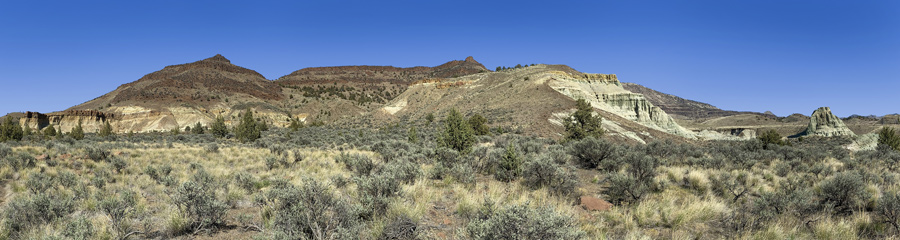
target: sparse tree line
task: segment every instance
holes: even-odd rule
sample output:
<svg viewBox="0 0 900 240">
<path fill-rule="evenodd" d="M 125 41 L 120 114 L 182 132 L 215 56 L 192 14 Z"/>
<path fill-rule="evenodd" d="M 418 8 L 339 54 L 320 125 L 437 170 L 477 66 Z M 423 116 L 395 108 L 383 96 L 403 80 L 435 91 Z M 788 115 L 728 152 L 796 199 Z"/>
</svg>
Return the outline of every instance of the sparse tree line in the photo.
<svg viewBox="0 0 900 240">
<path fill-rule="evenodd" d="M 516 69 L 523 68 L 531 66 L 535 66 L 536 64 L 530 64 L 521 65 L 523 64 L 518 64 L 512 67 L 500 66 L 498 66 L 496 67 L 495 71 L 503 71 L 512 69 Z"/>
</svg>

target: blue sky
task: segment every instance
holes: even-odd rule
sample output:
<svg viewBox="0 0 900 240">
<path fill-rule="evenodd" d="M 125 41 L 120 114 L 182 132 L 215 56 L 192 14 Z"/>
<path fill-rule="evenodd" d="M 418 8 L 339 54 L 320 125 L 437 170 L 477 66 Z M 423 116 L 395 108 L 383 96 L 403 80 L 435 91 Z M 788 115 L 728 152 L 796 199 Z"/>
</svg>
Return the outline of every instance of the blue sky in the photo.
<svg viewBox="0 0 900 240">
<path fill-rule="evenodd" d="M 663 92 L 711 104 L 727 110 L 770 111 L 783 117 L 792 113 L 809 114 L 819 106 L 830 106 L 838 116 L 900 113 L 897 94 L 900 89 L 900 1 L 715 1 L 328 1 L 240 2 L 218 1 L 124 1 L 95 2 L 67 1 L 5 1 L 0 8 L 0 106 L 0 114 L 15 111 L 58 111 L 92 99 L 165 66 L 186 63 L 222 54 L 238 65 L 257 71 L 272 80 L 304 67 L 346 65 L 432 66 L 471 55 L 492 70 L 495 66 L 536 63 L 566 64 L 584 72 L 617 74 L 622 81 L 638 83 Z"/>
</svg>

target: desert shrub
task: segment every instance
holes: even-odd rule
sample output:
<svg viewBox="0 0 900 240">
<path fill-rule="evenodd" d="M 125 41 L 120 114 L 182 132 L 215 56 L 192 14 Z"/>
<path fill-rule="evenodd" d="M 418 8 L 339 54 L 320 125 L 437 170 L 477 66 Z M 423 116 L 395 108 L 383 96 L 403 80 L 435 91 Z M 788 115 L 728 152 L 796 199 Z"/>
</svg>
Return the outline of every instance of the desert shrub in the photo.
<svg viewBox="0 0 900 240">
<path fill-rule="evenodd" d="M 453 149 L 442 147 L 438 147 L 434 152 L 433 157 L 436 163 L 429 174 L 429 178 L 434 179 L 443 179 L 448 176 L 452 177 L 456 180 L 462 183 L 474 183 L 474 168 L 471 163 L 467 161 L 468 158 L 460 156 L 460 153 Z"/>
<path fill-rule="evenodd" d="M 727 171 L 711 177 L 712 186 L 712 190 L 721 196 L 734 202 L 736 202 L 747 195 L 756 184 L 749 179 L 749 173 L 745 171 L 726 172 Z"/>
<path fill-rule="evenodd" d="M 218 144 L 214 143 L 209 143 L 204 146 L 204 151 L 208 153 L 217 153 L 219 152 L 219 148 Z"/>
<path fill-rule="evenodd" d="M 88 147 L 84 149 L 86 153 L 88 158 L 95 161 L 105 161 L 110 156 L 110 152 L 107 150 L 101 147 Z"/>
<path fill-rule="evenodd" d="M 463 118 L 461 114 L 456 109 L 452 109 L 445 120 L 445 125 L 443 133 L 441 135 L 440 142 L 442 146 L 453 149 L 460 152 L 465 152 L 475 143 L 474 133 L 471 127 Z"/>
<path fill-rule="evenodd" d="M 604 131 L 602 128 L 602 117 L 594 115 L 593 107 L 583 99 L 578 99 L 576 103 L 576 108 L 577 110 L 564 121 L 564 125 L 566 132 L 566 139 L 571 140 L 579 140 L 590 137 L 598 138 L 602 137 Z"/>
<path fill-rule="evenodd" d="M 223 138 L 227 136 L 229 132 L 228 131 L 226 124 L 225 126 L 225 121 L 224 117 L 220 115 L 221 116 L 217 116 L 215 120 L 210 127 L 210 132 L 214 135 L 220 138 Z"/>
<path fill-rule="evenodd" d="M 347 169 L 352 171 L 358 176 L 369 176 L 376 167 L 375 163 L 368 156 L 360 154 L 351 154 L 342 152 L 341 154 L 335 157 L 335 161 L 339 163 L 343 163 Z"/>
<path fill-rule="evenodd" d="M 256 187 L 257 185 L 258 179 L 254 176 L 248 173 L 244 172 L 239 172 L 234 175 L 234 183 L 239 187 L 251 193 L 258 189 Z"/>
<path fill-rule="evenodd" d="M 131 234 L 131 226 L 128 222 L 129 218 L 132 216 L 137 200 L 135 192 L 128 190 L 124 190 L 119 193 L 104 197 L 99 202 L 99 209 L 109 217 L 112 227 L 119 239 L 126 239 L 129 234 Z"/>
<path fill-rule="evenodd" d="M 487 125 L 486 126 L 487 121 L 484 117 L 478 114 L 475 114 L 469 118 L 467 122 L 472 129 L 474 134 L 477 135 L 481 136 L 482 135 L 486 135 L 490 133 L 490 131 Z"/>
<path fill-rule="evenodd" d="M 522 173 L 523 179 L 522 184 L 532 189 L 536 189 L 545 187 L 552 193 L 562 196 L 571 196 L 575 194 L 577 183 L 577 177 L 574 173 L 574 169 L 565 165 L 556 162 L 549 156 L 543 155 L 526 160 L 522 168 Z"/>
<path fill-rule="evenodd" d="M 469 238 L 474 239 L 578 239 L 586 237 L 574 220 L 566 216 L 556 213 L 549 207 L 531 208 L 526 205 L 513 205 L 497 207 L 487 201 L 465 227 L 465 232 Z"/>
<path fill-rule="evenodd" d="M 591 137 L 572 143 L 569 152 L 573 157 L 577 165 L 589 169 L 594 169 L 599 167 L 614 156 L 616 155 L 618 148 L 614 145 L 603 139 L 599 139 Z M 610 169 L 602 169 L 605 170 L 612 170 Z"/>
<path fill-rule="evenodd" d="M 290 124 L 288 128 L 292 131 L 295 132 L 304 127 L 303 124 L 298 118 L 294 117 L 295 118 L 291 118 Z"/>
<path fill-rule="evenodd" d="M 637 202 L 644 196 L 657 188 L 654 178 L 656 175 L 656 169 L 659 165 L 659 160 L 654 157 L 637 153 L 629 153 L 623 159 L 623 163 L 627 164 L 627 168 L 622 172 L 611 173 L 608 177 L 609 185 L 604 192 L 609 197 L 611 202 L 616 204 L 621 203 L 633 203 Z"/>
<path fill-rule="evenodd" d="M 420 239 L 419 234 L 420 234 L 418 221 L 417 222 L 405 215 L 402 215 L 395 218 L 388 223 L 378 238 L 380 240 L 411 240 Z"/>
<path fill-rule="evenodd" d="M 505 153 L 499 162 L 499 166 L 495 175 L 494 176 L 498 181 L 509 182 L 514 180 L 520 176 L 522 172 L 521 166 L 524 158 L 520 156 L 513 145 L 508 145 Z"/>
<path fill-rule="evenodd" d="M 307 179 L 299 188 L 290 184 L 278 184 L 266 192 L 264 202 L 273 212 L 271 216 L 275 239 L 354 239 L 358 237 L 360 222 L 350 204 L 332 193 L 330 189 L 312 180 Z"/>
<path fill-rule="evenodd" d="M 43 129 L 42 132 L 45 137 L 49 137 L 48 138 L 57 136 L 57 130 L 52 126 L 54 125 L 49 125 Z"/>
<path fill-rule="evenodd" d="M 403 183 L 408 184 L 414 182 L 416 178 L 422 175 L 422 171 L 419 165 L 410 160 L 406 159 L 399 159 L 394 161 L 384 164 L 382 170 L 397 180 Z"/>
<path fill-rule="evenodd" d="M 833 207 L 836 212 L 841 213 L 845 213 L 850 211 L 861 203 L 862 200 L 867 199 L 870 193 L 865 190 L 865 183 L 860 174 L 854 171 L 844 171 L 836 174 L 820 182 L 819 187 L 820 191 L 818 196 L 822 205 L 828 207 Z"/>
<path fill-rule="evenodd" d="M 771 191 L 763 191 L 759 193 L 759 196 L 752 200 L 749 211 L 760 221 L 766 221 L 775 219 L 782 214 L 786 214 L 800 220 L 804 220 L 822 210 L 819 205 L 815 200 L 815 194 L 802 182 L 803 180 L 795 177 L 791 177 L 781 182 Z"/>
<path fill-rule="evenodd" d="M 900 231 L 900 192 L 894 191 L 887 191 L 889 192 L 884 192 L 879 200 L 875 211 L 879 218 L 884 222 L 891 224 L 895 231 Z"/>
<path fill-rule="evenodd" d="M 148 175 L 152 179 L 154 179 L 157 183 L 162 184 L 166 186 L 172 186 L 175 182 L 175 178 L 169 175 L 173 169 L 171 165 L 162 165 L 157 168 L 152 166 L 153 165 L 148 165 L 144 170 L 144 174 Z"/>
<path fill-rule="evenodd" d="M 31 155 L 25 152 L 19 152 L 17 156 L 8 155 L 5 159 L 5 164 L 11 168 L 15 171 L 18 171 L 26 168 L 30 168 L 36 166 L 36 162 L 35 158 Z"/>
<path fill-rule="evenodd" d="M 239 125 L 235 127 L 235 137 L 242 142 L 252 142 L 261 137 L 261 132 L 255 119 L 253 118 L 252 111 L 248 108 L 242 115 Z"/>
<path fill-rule="evenodd" d="M 225 219 L 226 204 L 216 197 L 215 191 L 217 187 L 215 180 L 207 173 L 201 169 L 196 172 L 192 177 L 192 179 L 184 182 L 178 187 L 172 197 L 173 202 L 178 208 L 182 215 L 188 218 L 189 222 L 189 226 L 195 230 L 200 230 L 224 225 Z"/>
<path fill-rule="evenodd" d="M 117 172 L 121 174 L 123 171 L 127 166 L 128 165 L 126 161 L 125 162 L 122 158 L 116 157 L 112 157 L 111 159 L 110 157 L 110 162 Z"/>
<path fill-rule="evenodd" d="M 782 140 L 782 136 L 779 134 L 773 129 L 769 129 L 758 136 L 758 140 L 760 141 L 763 148 L 764 149 L 769 149 L 771 144 L 772 145 L 777 145 L 782 146 L 787 144 Z"/>
<path fill-rule="evenodd" d="M 92 223 L 87 217 L 82 216 L 71 219 L 66 222 L 62 235 L 68 239 L 82 240 L 86 240 L 91 239 L 94 235 L 94 228 Z"/>
<path fill-rule="evenodd" d="M 374 217 L 385 213 L 391 199 L 399 194 L 401 182 L 389 173 L 385 172 L 380 172 L 369 176 L 357 177 L 355 180 L 358 189 L 359 201 L 362 205 L 362 212 L 359 214 L 366 219 L 371 219 Z"/>
<path fill-rule="evenodd" d="M 4 220 L 4 229 L 8 231 L 10 239 L 17 239 L 19 234 L 24 230 L 31 229 L 42 224 L 51 222 L 55 220 L 68 215 L 75 210 L 75 202 L 70 194 L 64 191 L 51 190 L 46 192 L 41 192 L 29 195 L 20 195 L 10 200 L 2 213 Z"/>
<path fill-rule="evenodd" d="M 890 127 L 883 127 L 878 133 L 878 145 L 885 145 L 890 147 L 895 150 L 900 150 L 900 135 L 897 135 L 895 130 Z"/>
</svg>

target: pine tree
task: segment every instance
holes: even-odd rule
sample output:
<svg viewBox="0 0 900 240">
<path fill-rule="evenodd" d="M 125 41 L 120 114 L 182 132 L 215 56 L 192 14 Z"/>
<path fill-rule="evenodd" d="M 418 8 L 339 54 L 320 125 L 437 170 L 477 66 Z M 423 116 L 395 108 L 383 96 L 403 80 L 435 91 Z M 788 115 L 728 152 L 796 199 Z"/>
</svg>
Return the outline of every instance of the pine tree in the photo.
<svg viewBox="0 0 900 240">
<path fill-rule="evenodd" d="M 577 110 L 564 123 L 567 134 L 567 139 L 572 140 L 579 140 L 588 137 L 601 138 L 604 132 L 601 125 L 603 119 L 599 116 L 594 116 L 594 111 L 590 104 L 583 99 L 577 99 L 576 106 Z"/>
<path fill-rule="evenodd" d="M 52 137 L 57 136 L 57 132 L 53 125 L 49 125 L 42 130 L 45 137 Z"/>
<path fill-rule="evenodd" d="M 19 124 L 13 121 L 12 117 L 7 116 L 2 124 L 0 124 L 0 142 L 12 140 L 16 140 L 17 141 L 22 139 L 24 135 L 24 132 Z"/>
<path fill-rule="evenodd" d="M 298 131 L 299 129 L 304 127 L 303 123 L 298 120 L 300 119 L 295 118 L 291 118 L 291 122 L 289 126 L 289 127 L 291 130 L 292 131 Z"/>
<path fill-rule="evenodd" d="M 484 117 L 478 114 L 475 114 L 469 118 L 468 123 L 473 130 L 475 135 L 486 135 L 490 133 L 490 131 L 487 125 L 485 124 L 487 121 Z"/>
<path fill-rule="evenodd" d="M 240 123 L 235 129 L 235 134 L 238 139 L 243 142 L 250 142 L 254 141 L 260 137 L 260 130 L 256 121 L 253 117 L 252 111 L 248 109 L 244 112 Z"/>
<path fill-rule="evenodd" d="M 211 129 L 210 130 L 212 134 L 218 137 L 222 138 L 228 135 L 228 130 L 225 124 L 225 121 L 223 116 L 217 116 L 215 122 L 211 125 Z"/>
<path fill-rule="evenodd" d="M 108 121 L 106 121 L 104 125 L 100 131 L 98 135 L 101 137 L 105 137 L 114 135 L 113 129 Z"/>
<path fill-rule="evenodd" d="M 79 119 L 78 124 L 70 133 L 70 136 L 75 139 L 77 140 L 81 140 L 85 138 L 82 126 L 82 121 L 80 120 Z"/>
<path fill-rule="evenodd" d="M 445 121 L 445 126 L 444 133 L 442 133 L 441 142 L 444 146 L 463 152 L 467 151 L 475 142 L 474 134 L 472 129 L 459 112 L 455 109 L 451 109 L 451 110 Z"/>
<path fill-rule="evenodd" d="M 191 133 L 196 134 L 203 134 L 205 133 L 205 129 L 204 128 L 201 124 L 200 122 L 197 122 L 193 128 L 191 128 Z"/>
</svg>

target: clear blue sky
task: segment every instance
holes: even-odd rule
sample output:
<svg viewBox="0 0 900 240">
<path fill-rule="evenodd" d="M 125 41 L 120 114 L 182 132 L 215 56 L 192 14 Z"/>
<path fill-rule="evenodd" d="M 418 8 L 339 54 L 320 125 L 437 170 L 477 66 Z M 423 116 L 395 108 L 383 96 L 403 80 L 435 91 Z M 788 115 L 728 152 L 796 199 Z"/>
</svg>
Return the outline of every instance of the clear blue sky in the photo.
<svg viewBox="0 0 900 240">
<path fill-rule="evenodd" d="M 316 3 L 197 1 L 120 1 L 98 2 L 66 1 L 5 1 L 0 8 L 0 114 L 16 111 L 54 112 L 90 100 L 164 66 L 200 60 L 220 53 L 239 65 L 274 79 L 304 67 L 346 65 L 432 66 L 471 55 L 492 70 L 495 66 L 535 63 L 565 64 L 584 72 L 617 74 L 622 81 L 639 83 L 657 90 L 731 110 L 770 111 L 781 116 L 797 113 L 809 114 L 819 106 L 830 106 L 838 116 L 900 113 L 900 1 L 729 1 L 520 1 L 498 2 L 474 1 L 323 1 Z"/>
</svg>

